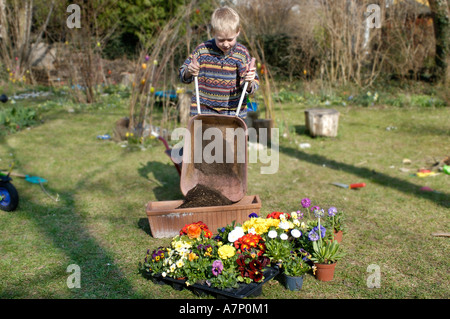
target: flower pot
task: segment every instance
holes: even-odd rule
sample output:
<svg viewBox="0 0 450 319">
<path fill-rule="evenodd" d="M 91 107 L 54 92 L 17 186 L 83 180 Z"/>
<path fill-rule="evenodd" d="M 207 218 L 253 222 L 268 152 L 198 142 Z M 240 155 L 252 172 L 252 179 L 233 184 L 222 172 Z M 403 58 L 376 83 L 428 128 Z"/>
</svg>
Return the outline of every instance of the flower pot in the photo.
<svg viewBox="0 0 450 319">
<path fill-rule="evenodd" d="M 316 279 L 320 280 L 321 281 L 329 281 L 333 280 L 336 263 L 329 264 L 325 264 L 315 263 L 316 269 L 315 273 Z"/>
<path fill-rule="evenodd" d="M 283 276 L 284 286 L 291 291 L 298 291 L 302 289 L 303 281 L 304 277 L 302 276 L 299 277 L 295 276 L 289 276 L 285 274 L 283 274 Z"/>
<path fill-rule="evenodd" d="M 343 235 L 343 231 L 341 230 L 337 232 L 335 230 L 334 233 L 334 239 L 339 243 L 341 243 Z"/>
</svg>

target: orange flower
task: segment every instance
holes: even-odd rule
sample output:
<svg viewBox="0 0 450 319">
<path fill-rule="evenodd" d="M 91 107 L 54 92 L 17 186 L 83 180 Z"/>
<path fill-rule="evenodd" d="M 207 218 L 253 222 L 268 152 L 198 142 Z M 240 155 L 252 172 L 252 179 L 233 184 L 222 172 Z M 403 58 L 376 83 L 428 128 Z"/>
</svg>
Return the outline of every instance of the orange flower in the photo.
<svg viewBox="0 0 450 319">
<path fill-rule="evenodd" d="M 198 257 L 195 253 L 189 253 L 188 258 L 189 256 L 189 261 L 193 261 L 199 258 Z"/>
<path fill-rule="evenodd" d="M 197 238 L 201 235 L 202 228 L 199 225 L 195 224 L 190 224 L 186 229 L 188 237 L 192 239 Z"/>
<path fill-rule="evenodd" d="M 211 238 L 212 237 L 212 233 L 208 228 L 203 222 L 200 221 L 195 223 L 185 225 L 181 231 L 180 230 L 180 235 L 188 235 L 188 237 L 193 238 L 198 238 L 201 234 L 202 230 L 203 231 L 203 235 L 207 238 Z M 191 228 L 192 228 L 191 232 L 195 237 L 190 237 L 189 235 L 189 231 L 187 231 Z M 197 234 L 198 231 L 198 236 Z"/>
</svg>

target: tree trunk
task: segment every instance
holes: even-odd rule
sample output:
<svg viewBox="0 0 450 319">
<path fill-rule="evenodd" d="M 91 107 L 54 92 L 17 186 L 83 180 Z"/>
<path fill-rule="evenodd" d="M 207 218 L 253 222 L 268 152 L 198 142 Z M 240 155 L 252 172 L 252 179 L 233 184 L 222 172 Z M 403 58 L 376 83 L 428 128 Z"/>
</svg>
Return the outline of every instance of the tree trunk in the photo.
<svg viewBox="0 0 450 319">
<path fill-rule="evenodd" d="M 449 80 L 449 69 L 448 71 L 449 63 L 450 39 L 450 23 L 448 1 L 446 0 L 428 0 L 432 14 L 436 43 L 436 47 L 435 62 L 436 66 L 434 74 L 439 81 L 446 82 Z"/>
</svg>

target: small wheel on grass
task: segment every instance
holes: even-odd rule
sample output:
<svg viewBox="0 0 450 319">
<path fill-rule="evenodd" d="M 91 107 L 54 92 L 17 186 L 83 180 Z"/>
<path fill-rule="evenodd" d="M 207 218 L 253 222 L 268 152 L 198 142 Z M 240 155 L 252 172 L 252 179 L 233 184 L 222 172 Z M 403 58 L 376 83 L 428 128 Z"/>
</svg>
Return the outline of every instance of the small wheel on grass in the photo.
<svg viewBox="0 0 450 319">
<path fill-rule="evenodd" d="M 19 196 L 17 191 L 15 187 L 10 183 L 0 183 L 0 209 L 6 211 L 13 211 L 17 208 L 19 200 Z"/>
</svg>

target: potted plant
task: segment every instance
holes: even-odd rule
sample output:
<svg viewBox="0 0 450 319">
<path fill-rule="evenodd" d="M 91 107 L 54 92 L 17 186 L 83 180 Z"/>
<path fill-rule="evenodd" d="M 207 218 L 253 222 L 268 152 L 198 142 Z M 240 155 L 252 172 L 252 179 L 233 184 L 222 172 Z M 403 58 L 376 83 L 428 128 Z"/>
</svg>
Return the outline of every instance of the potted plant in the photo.
<svg viewBox="0 0 450 319">
<path fill-rule="evenodd" d="M 281 237 L 275 234 L 277 234 L 276 230 L 272 230 L 268 232 L 268 237 L 265 242 L 266 250 L 264 255 L 270 258 L 271 262 L 281 268 L 283 264 L 283 262 L 289 258 L 291 250 L 293 250 L 292 242 L 281 238 L 285 238 L 284 237 L 282 232 Z"/>
<path fill-rule="evenodd" d="M 316 278 L 322 281 L 329 281 L 333 279 L 336 262 L 344 256 L 344 254 L 339 243 L 333 238 L 331 232 L 326 229 L 321 223 L 321 219 L 325 217 L 325 211 L 316 205 L 312 210 L 314 215 L 317 219 L 317 226 L 313 227 L 308 233 L 307 236 L 311 244 L 311 261 L 313 261 L 316 268 L 315 271 Z"/>
<path fill-rule="evenodd" d="M 317 279 L 323 281 L 329 281 L 333 279 L 336 262 L 341 259 L 344 255 L 340 245 L 336 240 L 326 239 L 322 238 L 320 234 L 317 230 L 318 235 L 314 235 L 310 233 L 312 242 L 312 254 L 311 259 L 314 263 L 315 268 L 315 274 Z M 310 232 L 314 232 L 314 228 L 313 230 Z"/>
<path fill-rule="evenodd" d="M 299 251 L 294 251 L 289 258 L 284 261 L 283 266 L 284 266 L 282 275 L 282 279 L 284 284 L 286 288 L 292 291 L 297 291 L 302 289 L 303 282 L 305 274 L 313 268 L 307 263 L 308 257 L 308 253 L 302 249 Z"/>
<path fill-rule="evenodd" d="M 344 219 L 342 211 L 338 211 L 337 208 L 332 206 L 328 210 L 328 216 L 325 220 L 325 225 L 331 229 L 333 233 L 334 239 L 335 239 L 340 243 L 341 243 L 343 235 L 344 227 Z"/>
<path fill-rule="evenodd" d="M 143 262 L 140 266 L 140 270 L 143 275 L 149 277 L 155 284 L 161 284 L 165 283 L 160 279 L 160 277 L 164 264 L 165 257 L 167 257 L 167 248 L 159 247 L 151 252 L 150 253 L 150 249 L 147 250 L 147 254 Z"/>
</svg>

